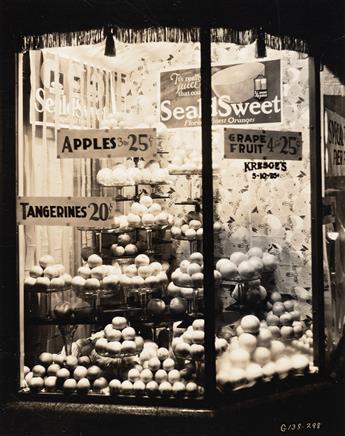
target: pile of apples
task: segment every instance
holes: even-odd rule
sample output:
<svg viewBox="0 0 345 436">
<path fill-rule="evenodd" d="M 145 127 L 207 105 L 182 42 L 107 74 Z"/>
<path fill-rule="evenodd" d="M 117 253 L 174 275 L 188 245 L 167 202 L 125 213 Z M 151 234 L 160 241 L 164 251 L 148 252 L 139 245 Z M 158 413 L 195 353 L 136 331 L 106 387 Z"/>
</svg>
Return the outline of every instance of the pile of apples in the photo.
<svg viewBox="0 0 345 436">
<path fill-rule="evenodd" d="M 126 318 L 118 316 L 112 319 L 112 323 L 107 325 L 103 330 L 93 335 L 92 339 L 95 345 L 95 349 L 96 353 L 104 357 L 119 357 L 123 355 L 132 355 L 137 354 L 143 349 L 144 341 L 142 337 L 137 335 L 135 329 L 129 326 Z"/>
<path fill-rule="evenodd" d="M 147 164 L 142 159 L 138 164 L 137 168 L 132 160 L 127 160 L 125 164 L 117 164 L 112 169 L 106 168 L 101 169 L 97 174 L 97 181 L 100 185 L 107 186 L 131 186 L 142 183 L 143 184 L 156 184 L 160 183 L 165 184 L 171 181 L 171 177 L 167 168 L 161 168 L 159 162 L 151 161 Z"/>
<path fill-rule="evenodd" d="M 151 262 L 149 257 L 144 254 L 137 255 L 134 259 L 134 263 L 124 266 L 123 272 L 119 266 L 103 265 L 103 261 L 101 257 L 93 253 L 88 259 L 86 264 L 78 269 L 77 274 L 72 280 L 72 289 L 80 294 L 90 291 L 94 292 L 100 289 L 112 291 L 117 290 L 119 286 L 136 288 L 145 287 L 153 288 L 167 283 L 168 279 L 166 271 L 169 266 L 167 263 L 162 264 L 158 262 Z"/>
<path fill-rule="evenodd" d="M 46 291 L 63 290 L 69 288 L 71 284 L 72 278 L 69 274 L 65 272 L 65 267 L 61 264 L 57 264 L 52 256 L 48 254 L 43 256 L 39 259 L 39 264 L 32 267 L 29 272 L 29 276 L 24 279 L 24 288 L 27 290 Z"/>
<path fill-rule="evenodd" d="M 142 287 L 155 288 L 164 285 L 169 281 L 166 272 L 169 267 L 167 263 L 162 263 L 155 261 L 151 262 L 149 257 L 144 254 L 140 254 L 134 258 L 134 263 L 124 267 L 123 272 L 120 278 L 120 284 L 123 286 L 138 288 Z"/>
<path fill-rule="evenodd" d="M 245 386 L 251 386 L 260 380 L 268 381 L 275 377 L 284 378 L 291 374 L 302 374 L 309 369 L 310 361 L 309 356 L 304 353 L 300 350 L 296 351 L 292 344 L 291 340 L 284 340 L 276 339 L 267 325 L 265 321 L 261 322 L 255 315 L 247 315 L 242 318 L 236 332 L 238 334 L 231 338 L 227 350 L 218 356 L 216 364 L 217 370 L 217 383 L 222 390 L 230 390 Z"/>
<path fill-rule="evenodd" d="M 163 226 L 172 225 L 174 220 L 174 216 L 161 209 L 161 205 L 153 200 L 149 195 L 142 195 L 139 200 L 139 202 L 135 202 L 131 205 L 130 214 L 115 216 L 113 222 L 113 228 L 123 230 L 125 231 L 131 229 L 154 226 Z"/>
<path fill-rule="evenodd" d="M 230 258 L 223 258 L 217 261 L 216 270 L 220 272 L 223 280 L 231 280 L 235 279 L 252 280 L 260 276 L 263 272 L 274 271 L 277 267 L 277 260 L 276 256 L 262 250 L 260 247 L 252 247 L 247 253 L 239 252 L 235 252 L 231 254 Z"/>
<path fill-rule="evenodd" d="M 179 287 L 180 289 L 185 288 L 198 288 L 203 287 L 203 282 L 204 278 L 203 271 L 203 257 L 202 253 L 198 252 L 193 252 L 189 257 L 189 258 L 182 261 L 177 269 L 171 274 L 171 278 L 175 286 Z M 219 282 L 221 279 L 221 274 L 216 270 L 214 270 L 214 277 L 216 282 Z M 169 292 L 174 292 L 171 288 Z M 184 291 L 180 291 L 182 295 Z"/>
<path fill-rule="evenodd" d="M 267 308 L 270 310 L 266 313 L 266 321 L 268 328 L 275 338 L 281 338 L 285 340 L 299 339 L 303 334 L 304 330 L 306 329 L 305 325 L 301 320 L 301 315 L 298 309 L 296 300 L 288 299 L 282 302 L 282 296 L 279 292 L 275 291 L 270 294 L 267 304 Z"/>
<path fill-rule="evenodd" d="M 123 234 L 118 235 L 117 241 L 118 242 L 111 245 L 110 250 L 113 256 L 116 257 L 129 256 L 133 256 L 137 254 L 138 250 L 137 246 L 133 243 L 131 235 L 127 233 L 123 233 Z"/>
<path fill-rule="evenodd" d="M 171 234 L 174 239 L 185 239 L 193 241 L 194 240 L 202 240 L 203 236 L 202 217 L 201 213 L 195 212 L 189 212 L 186 216 L 182 218 L 180 217 L 176 218 L 170 230 Z M 214 232 L 217 233 L 221 232 L 223 229 L 223 224 L 219 221 L 214 221 Z"/>
</svg>

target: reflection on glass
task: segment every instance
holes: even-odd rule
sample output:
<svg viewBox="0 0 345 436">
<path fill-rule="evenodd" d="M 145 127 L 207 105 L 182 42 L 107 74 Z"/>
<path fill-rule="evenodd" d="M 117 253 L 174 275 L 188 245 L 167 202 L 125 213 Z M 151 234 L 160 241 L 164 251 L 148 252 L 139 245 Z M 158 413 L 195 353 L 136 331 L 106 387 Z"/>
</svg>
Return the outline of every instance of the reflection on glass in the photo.
<svg viewBox="0 0 345 436">
<path fill-rule="evenodd" d="M 255 59 L 255 45 L 241 47 L 226 43 L 212 43 L 212 85 L 214 110 L 213 117 L 213 163 L 219 174 L 219 179 L 215 185 L 215 211 L 223 228 L 215 239 L 215 267 L 221 278 L 216 290 L 216 352 L 217 388 L 224 393 L 265 382 L 292 377 L 314 371 L 312 320 L 310 201 L 308 79 L 308 63 L 290 52 L 278 53 L 269 49 L 267 59 Z M 297 132 L 293 139 L 287 140 L 291 132 Z M 303 137 L 303 149 L 300 144 L 299 137 Z"/>
</svg>

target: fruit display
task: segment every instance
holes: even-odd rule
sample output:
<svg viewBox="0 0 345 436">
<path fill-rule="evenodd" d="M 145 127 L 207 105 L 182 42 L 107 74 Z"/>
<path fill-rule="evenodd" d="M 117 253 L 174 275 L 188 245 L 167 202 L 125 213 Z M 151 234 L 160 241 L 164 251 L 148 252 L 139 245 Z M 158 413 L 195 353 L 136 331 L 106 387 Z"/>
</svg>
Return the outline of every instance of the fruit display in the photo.
<svg viewBox="0 0 345 436">
<path fill-rule="evenodd" d="M 119 316 L 113 318 L 111 324 L 106 325 L 104 329 L 96 333 L 87 340 L 80 341 L 77 355 L 54 354 L 46 352 L 41 353 L 36 364 L 32 368 L 24 367 L 25 389 L 35 392 L 60 392 L 66 395 L 81 395 L 94 394 L 147 397 L 176 398 L 196 398 L 203 394 L 203 389 L 197 380 L 195 367 L 191 364 L 187 367 L 181 367 L 181 363 L 176 360 L 173 353 L 166 348 L 160 347 L 154 342 L 137 335 L 135 329 L 130 326 L 126 318 Z M 118 366 L 114 369 L 114 365 L 120 364 L 120 371 Z"/>
<path fill-rule="evenodd" d="M 222 258 L 217 261 L 216 268 L 221 274 L 224 280 L 233 280 L 237 279 L 242 280 L 252 280 L 261 276 L 262 272 L 273 272 L 277 267 L 277 259 L 275 255 L 265 252 L 259 247 L 253 247 L 246 253 L 237 251 L 232 253 L 229 258 Z"/>
<path fill-rule="evenodd" d="M 116 291 L 122 288 L 129 288 L 136 289 L 147 288 L 151 289 L 163 286 L 168 282 L 168 277 L 164 269 L 166 265 L 156 261 L 151 262 L 150 258 L 144 254 L 140 254 L 133 258 L 132 262 L 126 264 L 121 267 L 118 265 L 104 265 L 101 257 L 94 254 L 89 257 L 87 262 L 78 269 L 78 275 L 72 278 L 72 289 L 76 291 L 80 296 L 101 290 L 110 291 Z M 93 265 L 97 265 L 92 268 Z"/>
<path fill-rule="evenodd" d="M 130 208 L 130 212 L 126 215 L 119 215 L 114 217 L 113 228 L 125 231 L 129 229 L 144 228 L 156 226 L 162 227 L 165 226 L 172 225 L 173 221 L 173 216 L 162 209 L 161 205 L 153 200 L 149 195 L 142 195 L 139 200 L 139 202 L 134 202 Z"/>
<path fill-rule="evenodd" d="M 24 281 L 24 288 L 27 290 L 32 290 L 40 292 L 53 291 L 61 291 L 70 288 L 72 279 L 71 275 L 65 272 L 65 267 L 61 264 L 57 264 L 51 255 L 44 255 L 39 260 L 38 265 L 35 265 L 30 268 L 29 274 Z"/>
<path fill-rule="evenodd" d="M 236 330 L 236 334 L 230 338 L 228 348 L 218 356 L 216 364 L 217 368 L 217 383 L 220 389 L 226 391 L 251 386 L 260 381 L 270 381 L 274 378 L 282 379 L 292 375 L 302 375 L 313 365 L 310 354 L 306 349 L 306 344 L 298 339 L 300 332 L 294 331 L 291 326 L 291 334 L 285 334 L 286 325 L 281 325 L 279 334 L 275 333 L 280 329 L 270 329 L 268 319 L 260 321 L 255 315 L 246 315 L 241 319 Z M 309 331 L 304 323 L 299 322 L 298 326 L 305 332 Z"/>
<path fill-rule="evenodd" d="M 99 170 L 96 177 L 99 184 L 103 186 L 133 186 L 137 184 L 166 184 L 171 182 L 171 177 L 167 168 L 162 168 L 158 162 L 152 161 L 146 163 L 142 160 L 138 162 L 138 166 L 130 159 L 123 164 L 118 164 L 111 168 L 103 168 Z"/>
</svg>

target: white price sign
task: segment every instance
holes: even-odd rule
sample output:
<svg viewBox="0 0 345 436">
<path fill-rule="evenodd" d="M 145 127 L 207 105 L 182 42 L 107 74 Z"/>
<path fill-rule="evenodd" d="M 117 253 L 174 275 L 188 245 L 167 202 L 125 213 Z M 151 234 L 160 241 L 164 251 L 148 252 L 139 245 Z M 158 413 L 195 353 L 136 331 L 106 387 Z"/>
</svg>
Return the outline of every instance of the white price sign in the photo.
<svg viewBox="0 0 345 436">
<path fill-rule="evenodd" d="M 81 130 L 59 129 L 57 136 L 57 157 L 61 159 L 66 158 L 105 158 L 128 157 L 142 157 L 145 159 L 150 159 L 157 153 L 156 129 L 146 128 L 140 129 L 93 129 Z"/>
<path fill-rule="evenodd" d="M 113 199 L 109 197 L 17 197 L 17 224 L 28 225 L 71 226 L 79 227 L 100 228 L 108 228 L 112 226 L 115 207 L 115 203 Z"/>
</svg>

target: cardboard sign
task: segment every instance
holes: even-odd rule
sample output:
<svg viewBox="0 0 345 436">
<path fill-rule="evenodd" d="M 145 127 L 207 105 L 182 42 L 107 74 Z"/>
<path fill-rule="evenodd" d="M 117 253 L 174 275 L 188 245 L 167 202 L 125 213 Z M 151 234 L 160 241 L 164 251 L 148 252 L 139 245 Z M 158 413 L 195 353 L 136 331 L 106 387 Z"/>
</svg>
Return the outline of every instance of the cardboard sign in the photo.
<svg viewBox="0 0 345 436">
<path fill-rule="evenodd" d="M 144 128 L 142 129 L 121 129 L 101 130 L 97 129 L 79 130 L 62 129 L 58 131 L 57 140 L 57 154 L 58 158 L 101 158 L 132 157 L 142 157 L 146 159 L 150 159 L 155 155 L 157 150 L 156 135 L 156 129 Z"/>
<path fill-rule="evenodd" d="M 17 224 L 28 225 L 71 226 L 97 228 L 103 228 L 111 227 L 113 223 L 113 213 L 115 210 L 115 203 L 112 198 L 88 197 L 84 198 L 68 197 L 17 197 Z"/>
<path fill-rule="evenodd" d="M 212 67 L 212 119 L 214 125 L 241 125 L 271 123 L 277 123 L 281 122 L 282 105 L 281 100 L 281 71 L 280 60 L 271 60 L 232 65 L 218 66 Z M 169 128 L 201 126 L 201 81 L 200 68 L 165 71 L 160 74 L 160 119 Z"/>
<path fill-rule="evenodd" d="M 301 132 L 286 132 L 262 130 L 251 130 L 226 128 L 224 131 L 224 157 L 230 159 L 256 159 L 279 160 L 302 160 L 302 136 Z"/>
<path fill-rule="evenodd" d="M 328 109 L 325 109 L 325 126 L 324 130 L 325 150 L 325 167 L 326 177 L 335 177 L 345 176 L 345 118 Z"/>
</svg>

